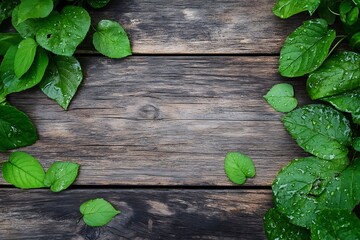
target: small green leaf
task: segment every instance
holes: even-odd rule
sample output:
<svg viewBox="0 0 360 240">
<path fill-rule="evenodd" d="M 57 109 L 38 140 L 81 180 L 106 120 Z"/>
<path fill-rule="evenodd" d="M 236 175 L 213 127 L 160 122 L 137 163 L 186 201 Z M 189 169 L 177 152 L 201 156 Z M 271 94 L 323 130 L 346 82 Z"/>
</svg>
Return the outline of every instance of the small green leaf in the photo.
<svg viewBox="0 0 360 240">
<path fill-rule="evenodd" d="M 277 16 L 284 19 L 284 18 L 288 18 L 296 14 L 304 11 L 308 11 L 311 15 L 313 14 L 320 4 L 320 0 L 300 0 L 302 1 L 296 0 L 278 0 L 275 5 L 273 9 L 273 13 Z"/>
<path fill-rule="evenodd" d="M 108 224 L 114 217 L 120 213 L 120 211 L 117 211 L 110 203 L 103 199 L 95 199 L 87 201 L 80 206 L 80 211 L 83 216 L 83 219 L 86 224 L 92 227 L 100 227 Z"/>
<path fill-rule="evenodd" d="M 50 98 L 54 100 L 62 107 L 66 110 L 75 94 L 83 78 L 81 67 L 79 62 L 73 57 L 53 56 L 46 71 L 44 78 L 40 85 L 41 90 Z"/>
<path fill-rule="evenodd" d="M 24 189 L 37 188 L 41 188 L 45 187 L 43 183 L 43 180 L 45 176 L 45 172 L 40 164 L 35 158 L 28 154 L 24 152 L 15 152 L 11 154 L 8 162 L 3 163 L 2 171 L 4 179 L 9 183 L 13 184 L 15 187 Z"/>
<path fill-rule="evenodd" d="M 295 225 L 291 223 L 288 218 L 287 218 L 279 212 L 278 212 L 276 208 L 271 208 L 266 214 L 264 218 L 264 226 L 266 235 L 268 240 L 310 240 L 310 232 L 306 229 Z"/>
<path fill-rule="evenodd" d="M 246 178 L 252 178 L 255 176 L 256 172 L 254 164 L 252 159 L 244 154 L 237 152 L 229 152 L 226 156 L 224 164 L 225 172 L 228 177 L 232 182 L 240 185 L 245 183 L 246 182 Z"/>
<path fill-rule="evenodd" d="M 19 5 L 18 14 L 18 24 L 28 19 L 35 18 L 44 18 L 48 16 L 51 12 L 53 9 L 53 0 L 21 0 L 21 4 Z"/>
<path fill-rule="evenodd" d="M 20 2 L 20 0 L 2 0 L 0 3 L 0 23 L 1 25 L 2 21 L 6 19 L 11 16 L 13 10 Z"/>
<path fill-rule="evenodd" d="M 91 20 L 89 15 L 87 11 L 81 7 L 71 6 L 67 6 L 62 10 L 61 14 L 54 12 L 47 17 L 41 25 L 38 30 L 36 34 L 36 39 L 40 46 L 58 55 L 68 56 L 72 56 L 75 52 L 76 48 L 84 39 L 90 27 Z"/>
<path fill-rule="evenodd" d="M 0 55 L 3 56 L 5 55 L 8 50 L 11 46 L 16 46 L 21 42 L 22 38 L 19 34 L 15 33 L 0 33 Z"/>
<path fill-rule="evenodd" d="M 102 20 L 97 24 L 96 31 L 93 36 L 93 43 L 97 51 L 111 58 L 122 58 L 131 55 L 132 53 L 129 40 L 125 30 L 121 27 L 119 23 L 113 21 L 107 20 Z"/>
<path fill-rule="evenodd" d="M 34 38 L 36 33 L 38 30 L 41 24 L 41 23 L 40 19 L 28 19 L 20 23 L 18 23 L 19 21 L 18 13 L 19 11 L 17 6 L 13 11 L 12 15 L 12 19 L 11 19 L 13 27 L 14 27 L 23 38 L 25 38 L 29 37 Z"/>
<path fill-rule="evenodd" d="M 15 56 L 14 63 L 14 69 L 15 75 L 19 78 L 21 78 L 30 68 L 35 58 L 36 53 L 37 45 L 34 39 L 30 38 L 28 38 L 21 41 L 18 47 L 18 49 Z"/>
<path fill-rule="evenodd" d="M 360 137 L 356 137 L 358 138 L 354 138 L 353 143 L 352 145 L 355 150 L 359 152 L 360 152 Z"/>
<path fill-rule="evenodd" d="M 351 240 L 360 239 L 360 221 L 354 213 L 350 213 L 347 211 L 336 210 L 330 209 L 326 209 L 319 213 L 314 221 L 311 225 L 311 240 L 338 240 L 340 239 L 345 240 Z"/>
<path fill-rule="evenodd" d="M 307 90 L 310 96 L 313 100 L 335 95 L 339 94 L 359 88 L 360 84 L 360 54 L 352 52 L 342 52 L 332 56 L 326 60 L 322 66 L 310 75 L 307 81 Z"/>
<path fill-rule="evenodd" d="M 282 84 L 278 84 L 274 85 L 264 97 L 267 102 L 277 111 L 282 112 L 289 112 L 296 108 L 298 103 L 297 99 L 295 98 L 294 97 L 294 90 L 292 85 L 285 83 L 280 83 Z"/>
<path fill-rule="evenodd" d="M 345 158 L 348 153 L 347 145 L 348 147 L 351 143 L 351 136 L 352 134 L 349 121 L 338 111 L 328 106 L 317 104 L 309 105 L 289 113 L 283 118 L 284 125 L 289 132 L 299 145 L 302 148 L 306 151 L 320 158 L 331 160 L 341 158 Z"/>
<path fill-rule="evenodd" d="M 111 0 L 87 0 L 87 2 L 91 7 L 96 8 L 96 9 L 105 7 L 110 1 Z"/>
<path fill-rule="evenodd" d="M 14 149 L 31 145 L 35 143 L 38 138 L 35 126 L 32 123 L 28 116 L 24 113 L 20 111 L 13 107 L 4 105 L 5 106 L 0 106 L 0 150 L 2 151 Z"/>
<path fill-rule="evenodd" d="M 325 98 L 321 99 L 330 103 L 336 108 L 341 111 L 351 113 L 354 123 L 359 124 L 360 124 L 360 88 L 353 91 L 345 92 L 345 93 L 338 95 L 330 97 Z"/>
<path fill-rule="evenodd" d="M 302 76 L 315 70 L 320 66 L 327 57 L 332 43 L 336 36 L 336 32 L 333 30 L 328 28 L 327 22 L 322 19 L 314 19 L 312 20 L 306 21 L 287 38 L 281 50 L 279 71 L 282 76 L 289 77 L 297 77 Z"/>
<path fill-rule="evenodd" d="M 64 190 L 68 188 L 75 180 L 77 178 L 78 172 L 80 165 L 75 163 L 67 162 L 55 162 L 48 170 L 45 177 L 44 181 L 44 185 L 51 188 L 51 191 L 55 192 L 59 192 Z"/>
</svg>

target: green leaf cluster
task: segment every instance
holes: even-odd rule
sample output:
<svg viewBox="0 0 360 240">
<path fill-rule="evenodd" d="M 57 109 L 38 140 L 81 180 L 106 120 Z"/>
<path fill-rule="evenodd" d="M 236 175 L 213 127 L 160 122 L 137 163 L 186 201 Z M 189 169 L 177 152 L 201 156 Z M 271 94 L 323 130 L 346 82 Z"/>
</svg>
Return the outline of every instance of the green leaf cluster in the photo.
<svg viewBox="0 0 360 240">
<path fill-rule="evenodd" d="M 265 231 L 268 239 L 360 239 L 360 221 L 353 211 L 360 202 L 360 159 L 358 153 L 360 149 L 360 144 L 358 128 L 360 123 L 360 53 L 360 27 L 359 12 L 360 2 L 356 0 L 278 0 L 273 10 L 274 14 L 282 18 L 288 18 L 300 12 L 308 11 L 311 15 L 316 12 L 320 18 L 308 20 L 287 37 L 281 50 L 279 62 L 279 73 L 285 77 L 307 77 L 306 88 L 311 99 L 319 102 L 304 106 L 294 110 L 296 104 L 288 108 L 289 103 L 295 97 L 290 86 L 282 87 L 274 86 L 264 97 L 275 110 L 282 112 L 287 112 L 282 119 L 285 128 L 303 150 L 312 155 L 305 158 L 293 160 L 279 172 L 272 186 L 275 207 L 269 210 L 264 219 Z M 337 28 L 338 37 L 332 25 L 338 18 L 343 28 Z M 350 44 L 343 46 L 346 50 L 338 51 L 336 47 L 346 39 Z"/>
</svg>

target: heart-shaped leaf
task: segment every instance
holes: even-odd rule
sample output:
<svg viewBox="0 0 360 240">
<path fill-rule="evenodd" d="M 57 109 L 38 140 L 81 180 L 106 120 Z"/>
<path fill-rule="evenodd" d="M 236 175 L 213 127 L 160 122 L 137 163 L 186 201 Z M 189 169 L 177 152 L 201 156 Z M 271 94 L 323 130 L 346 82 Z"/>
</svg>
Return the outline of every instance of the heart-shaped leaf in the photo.
<svg viewBox="0 0 360 240">
<path fill-rule="evenodd" d="M 91 7 L 96 8 L 96 9 L 105 7 L 110 1 L 111 0 L 87 0 L 87 2 Z"/>
<path fill-rule="evenodd" d="M 298 103 L 297 99 L 295 98 L 294 97 L 294 90 L 292 85 L 285 83 L 280 83 L 282 84 L 278 84 L 274 85 L 264 97 L 267 102 L 277 111 L 282 112 L 289 112 L 296 108 Z"/>
<path fill-rule="evenodd" d="M 308 11 L 311 15 L 313 14 L 320 4 L 320 0 L 300 0 L 302 1 L 296 0 L 278 0 L 275 5 L 273 9 L 273 13 L 277 16 L 284 19 L 284 18 L 288 18 L 296 14 L 304 11 Z"/>
<path fill-rule="evenodd" d="M 131 55 L 132 53 L 129 40 L 127 35 L 124 29 L 116 22 L 108 20 L 103 20 L 98 23 L 96 30 L 93 36 L 93 43 L 97 51 L 111 58 L 122 58 Z"/>
<path fill-rule="evenodd" d="M 245 183 L 247 178 L 251 178 L 255 176 L 256 172 L 254 164 L 252 159 L 244 154 L 237 152 L 228 152 L 225 158 L 224 166 L 226 174 L 228 177 L 233 183 L 240 184 L 240 185 Z"/>
<path fill-rule="evenodd" d="M 91 20 L 89 15 L 86 10 L 80 7 L 72 6 L 67 6 L 62 10 L 61 14 L 54 12 L 47 17 L 43 22 L 38 30 L 36 34 L 36 39 L 40 46 L 58 55 L 68 56 L 72 56 L 75 51 L 77 46 L 83 41 L 89 29 Z"/>
<path fill-rule="evenodd" d="M 319 69 L 312 73 L 309 77 L 307 81 L 307 90 L 309 94 L 312 99 L 318 99 L 339 94 L 355 89 L 360 87 L 360 54 L 352 52 L 342 52 L 328 58 Z"/>
<path fill-rule="evenodd" d="M 350 123 L 343 114 L 329 106 L 316 104 L 312 105 L 309 105 L 289 113 L 283 118 L 284 125 L 289 132 L 299 145 L 302 148 L 306 151 L 320 158 L 331 160 L 339 158 L 345 158 L 348 153 L 347 145 L 348 147 L 351 143 L 351 135 L 352 135 Z"/>
<path fill-rule="evenodd" d="M 11 46 L 16 46 L 22 41 L 22 37 L 18 34 L 16 33 L 0 33 L 0 54 L 1 56 L 5 55 L 8 50 Z"/>
<path fill-rule="evenodd" d="M 336 32 L 333 30 L 328 28 L 327 22 L 322 19 L 314 19 L 312 20 L 306 21 L 292 33 L 289 36 L 286 40 L 281 50 L 279 71 L 282 76 L 289 77 L 297 77 L 302 76 L 315 70 L 321 65 L 328 55 L 330 47 L 336 36 Z"/>
<path fill-rule="evenodd" d="M 98 227 L 103 226 L 109 223 L 114 217 L 120 213 L 120 211 L 116 210 L 110 203 L 103 199 L 95 199 L 87 201 L 80 206 L 80 211 L 83 216 L 83 219 L 86 224 L 93 227 Z"/>
<path fill-rule="evenodd" d="M 75 94 L 83 78 L 82 72 L 80 64 L 74 57 L 54 56 L 51 60 L 44 76 L 44 78 L 40 85 L 41 90 L 50 98 L 54 100 L 62 107 L 66 110 Z"/>
<path fill-rule="evenodd" d="M 19 78 L 21 78 L 30 68 L 35 58 L 37 46 L 37 44 L 34 39 L 30 38 L 29 38 L 22 40 L 18 46 L 18 50 L 17 50 L 14 61 L 14 69 L 15 75 Z"/>
<path fill-rule="evenodd" d="M 55 162 L 48 170 L 46 173 L 44 180 L 44 185 L 51 188 L 51 191 L 55 192 L 59 192 L 68 188 L 75 180 L 78 174 L 79 166 L 80 168 L 79 164 L 74 163 L 70 162 Z"/>
<path fill-rule="evenodd" d="M 13 107 L 4 105 L 0 107 L 0 151 L 4 151 L 27 146 L 34 144 L 38 138 L 35 126 L 32 123 L 28 116 L 24 113 L 20 111 Z"/>
<path fill-rule="evenodd" d="M 53 0 L 21 0 L 18 11 L 18 23 L 20 23 L 28 19 L 33 18 L 44 18 L 48 16 L 51 12 L 53 9 Z"/>
<path fill-rule="evenodd" d="M 28 154 L 24 152 L 15 152 L 11 154 L 8 162 L 3 163 L 2 172 L 4 179 L 8 182 L 19 188 L 25 189 L 36 188 L 40 188 L 44 187 L 43 180 L 45 176 L 45 172 L 40 164 L 35 158 Z"/>
</svg>

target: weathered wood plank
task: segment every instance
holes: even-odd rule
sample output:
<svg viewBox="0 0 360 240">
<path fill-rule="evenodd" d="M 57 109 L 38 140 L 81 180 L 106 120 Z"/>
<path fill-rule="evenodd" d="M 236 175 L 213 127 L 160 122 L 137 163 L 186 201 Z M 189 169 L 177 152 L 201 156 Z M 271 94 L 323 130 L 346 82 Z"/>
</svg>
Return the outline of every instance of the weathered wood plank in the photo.
<svg viewBox="0 0 360 240">
<path fill-rule="evenodd" d="M 26 191 L 7 189 L 1 189 L 0 194 L 0 238 L 4 240 L 42 240 L 55 239 L 80 240 L 84 239 L 88 240 L 103 239 L 111 240 L 132 239 L 233 239 L 256 240 L 265 239 L 262 219 L 267 210 L 272 206 L 271 192 L 266 190 L 167 190 L 117 190 L 113 189 L 105 190 L 69 190 L 56 195 L 45 190 Z M 107 227 L 97 228 L 86 227 L 80 219 L 79 205 L 86 200 L 101 197 L 107 199 L 122 212 Z"/>
<path fill-rule="evenodd" d="M 248 185 L 270 185 L 279 169 L 291 159 L 302 156 L 302 152 L 284 129 L 280 121 L 281 114 L 275 112 L 266 104 L 262 97 L 273 84 L 285 81 L 277 75 L 277 58 L 270 57 L 136 57 L 118 61 L 92 57 L 80 59 L 85 69 L 86 80 L 68 112 L 63 111 L 60 107 L 37 91 L 31 91 L 11 97 L 13 104 L 28 113 L 33 119 L 40 133 L 40 142 L 25 150 L 38 157 L 46 167 L 56 160 L 68 160 L 77 162 L 83 166 L 77 184 L 146 185 L 231 185 L 223 172 L 223 160 L 227 151 L 238 150 L 246 153 L 254 158 L 258 174 L 256 178 L 249 180 Z M 294 80 L 297 90 L 297 95 L 303 103 L 306 99 L 303 80 Z"/>
<path fill-rule="evenodd" d="M 245 54 L 264 53 L 271 54 L 278 53 L 281 45 L 285 38 L 295 27 L 300 25 L 305 15 L 296 16 L 286 21 L 279 19 L 272 14 L 271 10 L 274 4 L 274 0 L 255 0 L 251 1 L 241 0 L 212 0 L 204 2 L 203 0 L 145 0 L 117 1 L 113 0 L 105 9 L 98 11 L 92 11 L 94 25 L 101 19 L 110 19 L 118 21 L 123 24 L 131 39 L 134 52 L 138 54 L 211 54 Z M 87 39 L 87 48 L 90 48 L 90 39 Z"/>
</svg>

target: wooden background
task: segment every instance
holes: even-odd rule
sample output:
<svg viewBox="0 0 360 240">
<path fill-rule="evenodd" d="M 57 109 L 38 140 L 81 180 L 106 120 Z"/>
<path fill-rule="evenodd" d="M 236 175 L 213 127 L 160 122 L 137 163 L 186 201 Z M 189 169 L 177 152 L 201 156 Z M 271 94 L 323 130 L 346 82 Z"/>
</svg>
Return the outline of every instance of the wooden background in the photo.
<svg viewBox="0 0 360 240">
<path fill-rule="evenodd" d="M 40 139 L 35 145 L 23 149 L 38 158 L 47 169 L 53 161 L 68 160 L 81 164 L 81 172 L 75 184 L 67 191 L 56 194 L 46 190 L 17 190 L 0 180 L 0 239 L 46 240 L 51 239 L 108 239 L 265 239 L 262 220 L 265 213 L 272 205 L 271 184 L 278 171 L 291 160 L 305 155 L 284 129 L 280 120 L 282 115 L 271 109 L 265 102 L 262 97 L 272 85 L 286 81 L 293 84 L 301 104 L 308 102 L 305 91 L 303 79 L 286 80 L 277 74 L 277 61 L 281 45 L 287 35 L 300 24 L 305 14 L 283 22 L 270 13 L 275 0 L 170 0 L 142 0 L 114 1 L 101 11 L 91 11 L 94 26 L 100 19 L 112 19 L 120 22 L 128 32 L 135 56 L 120 60 L 113 60 L 100 56 L 93 51 L 90 39 L 86 40 L 77 54 L 83 68 L 85 79 L 67 113 L 36 89 L 11 96 L 11 102 L 30 116 L 38 128 Z M 88 199 L 102 197 L 110 201 L 122 212 L 107 227 L 97 228 L 86 227 L 80 219 L 79 205 Z M 253 158 L 257 169 L 257 176 L 242 186 L 235 186 L 227 179 L 223 169 L 223 161 L 227 151 L 242 151 Z M 8 155 L 2 153 L 1 158 L 6 159 Z"/>
</svg>

